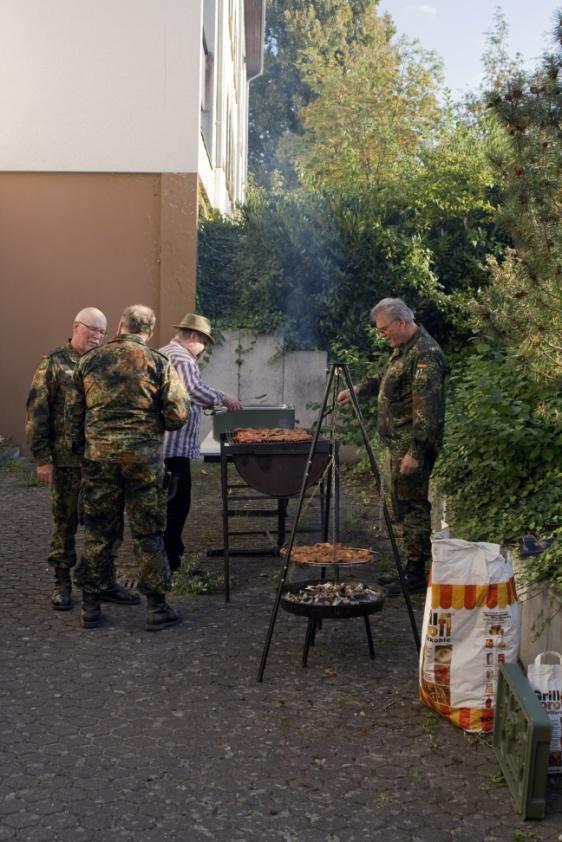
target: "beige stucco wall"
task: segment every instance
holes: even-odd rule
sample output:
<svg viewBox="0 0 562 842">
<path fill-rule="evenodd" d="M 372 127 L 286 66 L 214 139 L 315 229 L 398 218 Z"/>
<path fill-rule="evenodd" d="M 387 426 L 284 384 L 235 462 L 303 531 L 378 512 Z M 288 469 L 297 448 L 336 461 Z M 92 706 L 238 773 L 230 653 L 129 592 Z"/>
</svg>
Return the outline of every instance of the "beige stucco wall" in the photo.
<svg viewBox="0 0 562 842">
<path fill-rule="evenodd" d="M 189 174 L 0 173 L 0 311 L 2 322 L 0 333 L 0 384 L 1 390 L 0 433 L 11 436 L 18 446 L 23 446 L 25 402 L 31 378 L 40 356 L 67 340 L 75 313 L 85 306 L 97 306 L 107 314 L 110 332 L 115 329 L 120 313 L 127 304 L 138 302 L 154 307 L 158 318 L 157 331 L 152 344 L 159 345 L 172 335 L 171 323 L 194 307 L 195 293 L 197 218 L 197 175 Z"/>
<path fill-rule="evenodd" d="M 70 172 L 196 172 L 200 115 L 202 0 L 126 0 L 95 2 L 88 0 L 4 0 L 0 4 L 0 51 L 2 71 L 0 75 L 0 171 Z"/>
</svg>

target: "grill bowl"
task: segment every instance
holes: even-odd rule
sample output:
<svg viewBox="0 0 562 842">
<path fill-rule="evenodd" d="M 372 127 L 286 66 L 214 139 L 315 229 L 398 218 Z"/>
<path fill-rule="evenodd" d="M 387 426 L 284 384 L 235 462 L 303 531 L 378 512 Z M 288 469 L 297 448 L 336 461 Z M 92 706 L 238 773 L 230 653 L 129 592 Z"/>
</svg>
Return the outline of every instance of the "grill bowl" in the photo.
<svg viewBox="0 0 562 842">
<path fill-rule="evenodd" d="M 265 495 L 276 498 L 295 497 L 300 491 L 310 449 L 310 442 L 265 443 L 234 444 L 225 441 L 223 447 L 234 463 L 238 473 L 247 485 Z M 307 487 L 317 482 L 328 465 L 331 455 L 331 442 L 327 440 L 319 440 L 313 456 L 307 483 Z"/>
<path fill-rule="evenodd" d="M 286 586 L 281 598 L 281 606 L 288 612 L 296 615 L 309 617 L 317 619 L 336 619 L 366 616 L 379 612 L 383 609 L 386 595 L 382 588 L 371 588 L 376 592 L 376 597 L 369 601 L 340 605 L 317 605 L 306 603 L 293 602 L 287 599 L 286 594 L 297 592 L 308 585 L 316 585 L 329 581 L 325 580 L 309 580 L 293 583 Z"/>
</svg>

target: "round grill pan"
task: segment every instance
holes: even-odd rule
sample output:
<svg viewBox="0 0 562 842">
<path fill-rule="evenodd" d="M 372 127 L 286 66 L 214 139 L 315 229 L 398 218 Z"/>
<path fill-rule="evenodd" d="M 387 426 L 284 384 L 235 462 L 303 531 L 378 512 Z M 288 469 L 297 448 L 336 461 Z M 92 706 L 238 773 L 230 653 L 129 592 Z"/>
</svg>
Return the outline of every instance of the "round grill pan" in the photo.
<svg viewBox="0 0 562 842">
<path fill-rule="evenodd" d="M 287 592 L 297 592 L 307 585 L 317 585 L 327 580 L 308 580 L 290 584 L 286 587 L 284 593 L 281 597 L 281 605 L 287 612 L 302 616 L 311 617 L 317 619 L 330 619 L 349 618 L 369 615 L 381 611 L 385 601 L 385 592 L 380 588 L 373 588 L 376 592 L 376 597 L 366 602 L 359 602 L 345 605 L 317 605 L 290 601 L 286 597 Z"/>
</svg>

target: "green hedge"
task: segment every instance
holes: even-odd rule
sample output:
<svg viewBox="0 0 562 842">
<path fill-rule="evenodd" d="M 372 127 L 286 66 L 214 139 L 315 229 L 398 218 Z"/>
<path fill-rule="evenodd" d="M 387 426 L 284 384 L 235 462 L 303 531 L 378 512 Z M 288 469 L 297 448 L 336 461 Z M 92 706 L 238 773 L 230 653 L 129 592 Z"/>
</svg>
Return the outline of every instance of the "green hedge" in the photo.
<svg viewBox="0 0 562 842">
<path fill-rule="evenodd" d="M 439 486 L 446 495 L 457 534 L 469 540 L 513 541 L 528 533 L 543 536 L 551 535 L 562 527 L 562 395 L 554 382 L 532 379 L 517 356 L 494 349 L 486 343 L 479 343 L 473 354 L 458 364 L 451 377 L 444 448 L 436 470 Z M 532 562 L 543 574 L 562 579 L 562 555 L 559 541 L 545 557 Z"/>
</svg>

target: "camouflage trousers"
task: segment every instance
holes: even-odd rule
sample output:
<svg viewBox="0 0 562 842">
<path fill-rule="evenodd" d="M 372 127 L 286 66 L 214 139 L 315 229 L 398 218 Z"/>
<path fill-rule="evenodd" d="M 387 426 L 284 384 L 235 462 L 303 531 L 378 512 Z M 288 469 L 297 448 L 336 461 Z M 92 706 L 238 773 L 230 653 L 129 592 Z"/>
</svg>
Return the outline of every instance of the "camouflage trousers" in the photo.
<svg viewBox="0 0 562 842">
<path fill-rule="evenodd" d="M 404 546 L 407 560 L 426 564 L 431 558 L 431 505 L 428 498 L 430 476 L 436 459 L 436 452 L 426 453 L 418 469 L 410 475 L 401 475 L 399 471 L 401 461 L 407 450 L 402 447 L 390 448 L 390 467 L 392 504 L 396 520 L 401 523 Z"/>
<path fill-rule="evenodd" d="M 55 466 L 51 491 L 51 505 L 53 517 L 53 527 L 48 562 L 51 566 L 71 569 L 76 563 L 75 538 L 79 520 L 79 505 L 81 470 L 77 467 L 63 467 Z"/>
<path fill-rule="evenodd" d="M 122 526 L 123 512 L 127 511 L 135 551 L 139 564 L 139 590 L 144 593 L 165 593 L 171 587 L 171 575 L 163 539 L 166 515 L 166 493 L 163 487 L 163 465 L 109 463 L 85 460 L 82 466 L 82 513 L 84 528 L 84 550 L 74 576 L 78 584 L 84 591 L 99 592 L 111 586 L 112 548 Z"/>
</svg>

